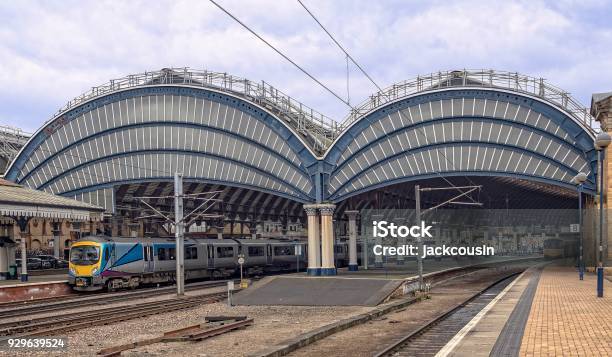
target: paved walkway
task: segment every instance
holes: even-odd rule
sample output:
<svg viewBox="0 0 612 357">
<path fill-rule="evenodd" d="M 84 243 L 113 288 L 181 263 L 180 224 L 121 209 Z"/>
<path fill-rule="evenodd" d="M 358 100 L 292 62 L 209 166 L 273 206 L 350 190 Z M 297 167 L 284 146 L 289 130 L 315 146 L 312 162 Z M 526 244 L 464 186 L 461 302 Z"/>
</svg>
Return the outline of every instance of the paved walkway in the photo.
<svg viewBox="0 0 612 357">
<path fill-rule="evenodd" d="M 28 283 L 23 283 L 19 280 L 0 280 L 0 288 L 8 286 L 18 285 L 22 285 L 34 283 L 48 282 L 67 281 L 67 274 L 53 274 L 49 275 L 32 275 L 28 276 Z"/>
<path fill-rule="evenodd" d="M 523 273 L 500 294 L 499 300 L 495 300 L 490 303 L 486 312 L 482 311 L 479 315 L 483 315 L 481 318 L 475 317 L 470 324 L 463 329 L 457 336 L 445 346 L 444 351 L 438 355 L 442 356 L 465 357 L 484 357 L 501 355 L 493 352 L 498 338 L 508 323 L 509 318 L 517 307 L 532 279 L 537 279 L 537 270 L 533 268 Z M 522 335 L 514 331 L 513 336 L 519 340 L 515 344 L 514 351 L 518 351 Z M 502 355 L 516 355 L 516 352 Z"/>
<path fill-rule="evenodd" d="M 577 272 L 572 268 L 550 266 L 546 268 L 541 276 L 526 326 L 520 351 L 520 356 L 612 356 L 612 283 L 605 279 L 604 286 L 604 298 L 596 298 L 596 277 L 593 273 L 585 275 L 584 280 L 580 282 Z"/>
</svg>

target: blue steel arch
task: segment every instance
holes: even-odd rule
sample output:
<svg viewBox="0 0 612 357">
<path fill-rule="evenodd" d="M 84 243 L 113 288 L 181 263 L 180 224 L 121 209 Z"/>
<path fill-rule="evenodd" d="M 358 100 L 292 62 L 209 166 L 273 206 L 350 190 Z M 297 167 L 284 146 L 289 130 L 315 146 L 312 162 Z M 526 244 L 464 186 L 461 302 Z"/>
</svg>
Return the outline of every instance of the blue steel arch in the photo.
<svg viewBox="0 0 612 357">
<path fill-rule="evenodd" d="M 357 156 L 367 150 L 370 146 L 382 143 L 392 135 L 400 134 L 405 131 L 414 129 L 417 130 L 425 126 L 429 126 L 433 123 L 449 123 L 454 121 L 457 119 L 445 117 L 447 118 L 437 118 L 429 121 L 419 122 L 387 132 L 385 136 L 379 137 L 369 143 L 369 146 L 362 147 L 351 155 L 353 156 Z M 512 125 L 516 127 L 521 127 L 532 132 L 536 132 L 545 137 L 551 140 L 560 142 L 561 140 L 549 133 L 538 128 L 530 127 L 522 123 L 513 123 Z M 443 142 L 446 144 L 467 143 L 481 143 L 484 145 L 488 145 L 495 146 L 487 141 L 483 140 L 451 140 Z M 467 116 L 469 117 L 462 117 L 462 120 L 466 121 L 468 120 L 481 122 L 496 123 L 500 119 L 484 117 L 480 118 Z M 338 164 L 335 170 L 339 170 L 350 163 L 346 160 Z M 417 148 L 423 148 L 438 144 L 433 144 L 421 145 Z M 509 144 L 505 146 L 521 149 L 519 146 Z M 554 159 L 555 162 L 567 166 L 564 162 Z M 402 153 L 397 153 L 385 158 L 391 158 Z M 533 153 L 539 156 L 545 157 L 539 153 Z"/>
<path fill-rule="evenodd" d="M 432 174 L 426 174 L 400 178 L 372 185 L 366 188 L 360 189 L 343 196 L 339 199 L 329 201 L 337 203 L 352 197 L 364 193 L 389 186 L 406 182 L 416 182 L 420 180 L 434 179 L 440 176 L 436 173 Z M 478 176 L 482 177 L 501 176 L 512 178 L 529 180 L 547 184 L 551 184 L 551 181 L 535 176 L 530 176 L 510 173 L 494 172 L 468 171 L 461 171 L 457 172 L 447 172 L 443 173 L 443 177 L 451 177 Z M 555 183 L 556 186 L 560 186 L 575 189 L 577 187 L 562 183 Z"/>
<path fill-rule="evenodd" d="M 57 115 L 43 126 L 28 142 L 7 170 L 5 178 L 37 188 L 47 188 L 62 181 L 61 194 L 74 194 L 109 188 L 113 183 L 149 181 L 152 177 L 142 177 L 138 179 L 121 178 L 89 186 L 64 188 L 63 179 L 82 169 L 121 155 L 132 157 L 158 151 L 151 149 L 134 150 L 130 149 L 122 153 L 106 154 L 76 164 L 73 157 L 72 167 L 66 160 L 66 170 L 60 161 L 61 173 L 53 164 L 84 143 L 101 142 L 115 133 L 143 129 L 140 135 L 146 135 L 143 128 L 167 128 L 179 130 L 200 130 L 213 133 L 213 146 L 216 145 L 214 133 L 227 136 L 226 151 L 217 153 L 209 152 L 197 153 L 193 150 L 163 147 L 164 154 L 209 156 L 228 164 L 243 165 L 251 172 L 274 178 L 283 184 L 284 192 L 243 182 L 231 182 L 194 176 L 190 179 L 248 188 L 276 194 L 302 202 L 323 201 L 329 200 L 337 202 L 355 194 L 398 182 L 424 178 L 429 175 L 418 173 L 409 176 L 383 180 L 357 190 L 340 192 L 367 172 L 388 164 L 400 155 L 391 147 L 392 155 L 385 154 L 372 164 L 366 159 L 368 165 L 348 177 L 343 170 L 359 155 L 383 150 L 383 144 L 390 146 L 393 135 L 411 132 L 413 136 L 419 130 L 431 129 L 435 136 L 435 125 L 441 125 L 443 131 L 447 123 L 480 123 L 482 129 L 486 123 L 492 131 L 493 126 L 502 123 L 499 134 L 508 125 L 508 139 L 515 128 L 531 134 L 525 145 L 530 146 L 531 135 L 537 135 L 549 144 L 542 155 L 539 141 L 533 149 L 519 147 L 520 138 L 516 139 L 516 145 L 511 144 L 470 139 L 449 140 L 444 136 L 442 142 L 419 144 L 409 147 L 404 153 L 428 150 L 433 146 L 476 145 L 483 148 L 494 147 L 506 150 L 521 151 L 533 157 L 553 163 L 564 170 L 563 179 L 491 170 L 472 171 L 464 168 L 443 172 L 447 176 L 470 174 L 484 176 L 499 175 L 524 178 L 569 187 L 567 176 L 577 172 L 576 161 L 588 172 L 588 180 L 585 186 L 587 192 L 593 192 L 596 155 L 593 145 L 593 132 L 561 107 L 532 95 L 496 87 L 452 86 L 424 91 L 397 99 L 369 111 L 338 132 L 332 127 L 319 127 L 308 121 L 300 122 L 301 112 L 293 119 L 290 105 L 286 116 L 276 114 L 280 107 L 259 105 L 250 97 L 249 84 L 245 81 L 244 94 L 205 86 L 206 81 L 193 84 L 152 81 L 139 82 L 126 89 L 115 90 L 112 83 L 106 94 L 89 99 Z M 139 123 L 136 111 L 136 99 L 148 98 L 166 96 L 194 99 L 194 118 L 198 99 L 202 100 L 202 120 L 198 123 L 188 121 L 188 113 L 184 122 L 165 118 L 167 108 L 160 109 L 155 102 L 155 115 L 162 113 L 163 120 L 153 120 L 141 111 Z M 126 116 L 126 122 L 114 127 L 92 124 L 92 133 L 85 127 L 86 135 L 70 133 L 66 128 L 87 113 L 95 124 L 92 112 L 100 116 L 100 109 L 125 101 L 127 109 L 128 100 L 134 100 L 134 123 Z M 218 126 L 221 105 L 233 111 L 242 113 L 264 125 L 256 141 L 254 130 L 250 137 L 246 130 L 243 135 L 234 130 L 234 116 L 231 124 Z M 249 153 L 242 162 L 228 155 L 229 140 L 238 143 L 248 143 L 253 150 L 263 152 L 256 165 L 248 165 Z M 417 106 L 420 112 L 427 105 L 430 112 L 428 118 L 419 112 L 422 120 L 405 125 L 401 112 Z M 453 112 L 453 104 L 457 100 L 473 100 L 472 115 L 464 114 L 464 103 L 460 115 Z M 217 104 L 217 118 L 212 125 L 212 105 L 207 124 L 203 122 L 204 100 Z M 567 153 L 562 159 L 547 151 L 553 142 L 559 147 L 568 148 Z M 506 103 L 506 111 L 499 117 L 496 104 L 491 114 L 486 102 Z M 277 161 L 293 172 L 293 176 L 276 172 Z M 53 135 L 64 129 L 64 143 L 59 139 L 59 150 Z M 304 138 L 313 133 L 316 137 L 314 146 L 307 144 Z M 271 132 L 281 141 L 277 149 L 276 141 L 268 148 Z M 484 101 L 482 113 L 476 114 L 476 101 Z M 517 108 L 513 118 L 506 116 L 511 104 Z M 317 144 L 328 148 L 322 153 L 313 151 Z M 450 115 L 444 112 L 444 102 L 451 105 Z M 42 155 L 43 146 L 53 153 L 47 156 Z M 346 181 L 342 183 L 337 178 L 342 174 L 346 176 Z M 398 121 L 391 118 L 397 113 L 401 125 L 395 126 Z M 528 122 L 532 115 L 537 115 L 536 123 Z M 264 131 L 269 133 L 264 145 L 262 141 Z M 263 155 L 269 160 L 260 168 Z M 393 126 L 392 130 L 385 129 L 381 123 Z M 330 137 L 335 139 L 329 146 L 325 141 Z M 524 114 L 524 121 L 517 120 L 519 113 Z M 544 117 L 545 126 L 537 126 Z M 160 176 L 154 180 L 164 180 L 169 178 Z M 269 168 L 270 157 L 274 162 Z"/>
<path fill-rule="evenodd" d="M 176 154 L 198 156 L 209 157 L 230 162 L 242 166 L 248 167 L 248 169 L 267 177 L 271 177 L 278 181 L 282 181 L 279 177 L 271 173 L 262 170 L 256 167 L 244 164 L 244 163 L 217 155 L 213 155 L 196 151 L 176 150 L 170 150 L 166 149 L 164 150 L 149 150 L 131 151 L 118 154 L 114 154 L 94 159 L 85 163 L 79 164 L 43 183 L 39 187 L 39 189 L 44 189 L 51 185 L 52 183 L 62 179 L 83 168 L 94 164 L 114 159 L 115 158 L 121 158 L 128 157 L 132 155 L 147 154 Z M 309 197 L 307 192 L 299 191 L 300 197 L 304 199 Z M 104 177 L 101 175 L 95 175 L 97 176 Z M 159 171 L 157 170 L 149 170 L 152 171 Z M 192 177 L 195 179 L 198 177 Z"/>
<path fill-rule="evenodd" d="M 49 140 L 54 133 L 68 125 L 72 121 L 96 110 L 123 101 L 138 98 L 163 95 L 206 100 L 226 106 L 260 121 L 264 128 L 280 138 L 278 146 L 287 145 L 293 155 L 297 158 L 296 162 L 257 141 L 226 129 L 224 125 L 217 127 L 163 119 L 163 126 L 178 126 L 215 132 L 224 134 L 257 147 L 268 155 L 298 171 L 307 178 L 309 190 L 299 190 L 299 195 L 290 195 L 253 186 L 247 188 L 270 192 L 301 201 L 313 201 L 316 190 L 313 182 L 317 165 L 317 160 L 311 149 L 307 146 L 296 131 L 291 128 L 275 115 L 263 108 L 242 98 L 212 89 L 186 85 L 172 84 L 157 84 L 118 91 L 91 100 L 58 115 L 37 131 L 22 149 L 7 171 L 6 178 L 12 181 L 23 183 L 52 160 L 84 142 L 99 138 L 109 133 L 129 130 L 134 127 L 141 128 L 155 126 L 160 122 L 148 122 L 143 113 L 139 123 L 130 123 L 126 117 L 127 124 L 122 124 L 112 128 L 108 125 L 104 130 L 95 131 L 63 146 L 41 161 L 32 159 L 35 151 Z M 66 176 L 84 164 L 78 164 L 60 175 L 55 175 L 50 181 Z M 109 186 L 105 183 L 87 188 L 89 192 Z M 70 190 L 59 194 L 71 194 L 79 190 Z M 45 188 L 47 182 L 34 188 Z M 277 172 L 270 172 L 266 175 L 276 176 Z M 217 157 L 221 160 L 232 161 L 224 157 Z M 290 182 L 286 181 L 282 183 L 294 187 Z M 219 182 L 228 185 L 235 184 L 230 182 Z M 259 138 L 261 139 L 265 133 L 261 132 Z M 269 140 L 271 134 L 267 132 Z M 237 185 L 246 187 L 250 185 Z M 137 113 L 133 113 L 136 119 Z M 53 142 L 53 148 L 57 143 Z"/>
<path fill-rule="evenodd" d="M 76 190 L 64 192 L 64 195 L 70 197 L 74 197 L 80 194 L 87 193 L 102 189 L 111 189 L 116 186 L 138 183 L 152 183 L 163 182 L 172 183 L 173 179 L 161 176 L 159 177 L 150 177 L 145 179 L 125 180 L 120 180 L 89 187 L 84 187 Z M 289 195 L 275 191 L 263 188 L 259 188 L 257 191 L 271 194 L 302 203 L 311 203 L 312 199 L 306 199 L 299 197 Z M 209 179 L 204 179 L 197 177 L 184 176 L 184 180 L 187 182 L 223 185 L 228 185 L 228 182 Z M 253 189 L 252 186 L 238 183 L 231 183 L 231 186 L 246 189 Z"/>
<path fill-rule="evenodd" d="M 243 140 L 249 140 L 248 138 L 231 132 L 227 132 L 211 126 L 203 125 L 198 125 L 191 123 L 172 122 L 162 121 L 152 121 L 146 123 L 130 124 L 120 127 L 104 130 L 80 139 L 80 141 L 71 143 L 54 154 L 56 155 L 60 155 L 65 153 L 71 149 L 77 146 L 82 142 L 111 133 L 119 132 L 125 129 L 134 128 L 166 126 L 181 127 L 187 127 L 195 129 L 199 129 L 203 128 L 208 131 L 221 133 Z M 28 179 L 33 173 L 37 169 L 43 166 L 55 157 L 50 156 L 37 164 L 22 178 L 19 180 L 23 181 Z M 285 157 L 275 152 L 270 151 L 270 154 L 299 170 L 304 168 L 303 167 L 299 167 Z M 266 147 L 256 142 L 252 142 L 252 145 L 259 147 L 261 149 L 266 149 Z M 186 150 L 183 152 L 195 152 Z"/>
<path fill-rule="evenodd" d="M 368 191 L 372 189 L 407 181 L 417 180 L 421 178 L 430 178 L 437 177 L 438 173 L 445 176 L 473 175 L 478 176 L 507 176 L 528 179 L 535 179 L 542 182 L 551 183 L 569 188 L 575 188 L 571 184 L 561 181 L 547 179 L 536 176 L 523 173 L 516 173 L 499 170 L 493 170 L 489 169 L 484 171 L 461 170 L 451 170 L 453 171 L 437 170 L 431 174 L 428 173 L 424 174 L 417 173 L 409 176 L 400 176 L 396 178 L 391 178 L 379 183 L 375 183 L 363 189 L 359 189 L 355 191 L 360 193 Z M 482 148 L 501 148 L 508 149 L 502 145 L 495 145 L 479 142 L 463 142 L 449 142 L 444 144 L 426 145 L 418 148 L 409 152 L 410 154 L 417 154 L 428 151 L 433 148 L 438 148 L 448 146 L 468 146 L 468 144 L 476 144 Z M 402 156 L 407 154 L 408 152 L 401 152 L 386 159 L 359 172 L 349 181 L 342 184 L 336 191 L 339 192 L 355 180 L 363 176 L 363 174 L 369 171 L 374 171 L 387 163 Z M 563 168 L 574 175 L 578 172 L 573 170 L 560 162 L 552 160 L 547 157 L 540 154 L 531 152 L 522 148 L 512 147 L 511 150 L 513 153 L 526 154 L 529 158 L 535 157 L 546 163 L 550 163 Z M 350 194 L 342 195 L 342 199 L 352 196 L 354 192 L 350 192 Z"/>
<path fill-rule="evenodd" d="M 333 187 L 333 179 L 341 173 L 342 168 L 349 164 L 351 160 L 364 151 L 373 149 L 377 144 L 386 140 L 395 133 L 425 126 L 435 122 L 460 122 L 470 120 L 476 120 L 502 123 L 533 132 L 573 148 L 588 165 L 588 179 L 584 189 L 592 193 L 595 189 L 596 153 L 593 144 L 593 133 L 562 110 L 534 97 L 527 95 L 496 88 L 481 88 L 449 87 L 408 96 L 374 109 L 354 122 L 343 131 L 328 150 L 323 159 L 323 167 L 327 200 L 337 202 L 354 195 L 357 191 L 340 193 L 341 189 L 357 178 L 359 174 L 352 176 L 340 187 Z M 436 103 L 443 112 L 442 101 L 454 103 L 455 100 L 474 99 L 474 107 L 477 100 L 485 100 L 485 106 L 482 115 L 476 115 L 475 111 L 470 115 L 450 115 L 443 113 L 439 116 L 435 117 L 430 103 Z M 521 109 L 528 110 L 524 123 L 483 114 L 487 111 L 486 100 L 507 103 L 517 106 L 515 119 Z M 569 183 L 535 175 L 523 175 L 519 173 L 475 172 L 458 170 L 454 172 L 443 172 L 444 176 L 459 175 L 498 176 L 521 177 L 556 185 L 571 187 Z M 425 119 L 421 112 L 421 121 L 412 122 L 410 117 L 410 125 L 404 126 L 393 122 L 390 116 L 403 111 L 416 106 L 421 110 L 422 106 L 429 107 L 431 116 Z M 529 127 L 527 122 L 532 111 L 538 114 L 538 121 L 542 118 L 550 123 L 543 128 L 535 126 Z M 389 180 L 372 185 L 368 188 L 357 190 L 361 192 L 399 182 L 417 179 L 417 176 L 396 180 Z M 375 166 L 390 160 L 390 156 L 384 156 L 383 160 L 370 165 L 360 166 L 362 172 L 370 170 Z M 384 129 L 380 126 L 383 121 L 395 127 Z M 454 141 L 445 141 L 436 145 L 454 144 Z M 366 138 L 365 134 L 367 129 L 374 138 Z M 366 145 L 355 145 L 360 139 L 363 143 L 365 137 Z M 349 150 L 350 145 L 359 147 L 357 151 Z M 555 126 L 555 130 L 548 130 L 549 126 Z M 563 162 L 564 167 L 570 166 L 567 162 Z M 400 119 L 403 125 L 405 119 Z M 536 156 L 541 154 L 531 152 Z M 498 111 L 495 106 L 494 114 Z"/>
</svg>

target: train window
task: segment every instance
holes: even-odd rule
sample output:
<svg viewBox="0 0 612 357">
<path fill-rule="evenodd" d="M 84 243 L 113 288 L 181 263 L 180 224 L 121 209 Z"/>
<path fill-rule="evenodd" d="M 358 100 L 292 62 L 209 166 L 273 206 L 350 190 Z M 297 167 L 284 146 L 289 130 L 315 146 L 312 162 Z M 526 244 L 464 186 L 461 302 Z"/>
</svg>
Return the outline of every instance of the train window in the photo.
<svg viewBox="0 0 612 357">
<path fill-rule="evenodd" d="M 261 246 L 253 247 L 255 246 L 249 246 L 248 249 L 248 255 L 252 257 L 255 256 L 264 256 L 264 248 L 263 246 L 259 247 Z"/>
<path fill-rule="evenodd" d="M 234 255 L 233 250 L 234 252 L 233 247 L 217 247 L 217 257 L 220 258 L 224 258 L 233 257 Z"/>
<path fill-rule="evenodd" d="M 166 260 L 167 260 L 166 251 L 166 249 L 164 248 L 158 248 L 158 253 L 157 251 L 158 259 L 159 261 Z"/>
<path fill-rule="evenodd" d="M 143 247 L 143 253 L 144 261 L 148 261 L 148 247 L 144 246 Z"/>
<path fill-rule="evenodd" d="M 159 261 L 168 260 L 175 260 L 176 258 L 175 252 L 176 252 L 175 248 L 158 248 L 158 259 Z"/>
<path fill-rule="evenodd" d="M 197 247 L 185 247 L 185 259 L 197 259 Z"/>
<path fill-rule="evenodd" d="M 294 251 L 293 247 L 291 246 L 278 246 L 274 247 L 274 255 L 277 256 L 281 256 L 285 255 L 285 256 L 289 255 L 293 255 Z"/>
</svg>

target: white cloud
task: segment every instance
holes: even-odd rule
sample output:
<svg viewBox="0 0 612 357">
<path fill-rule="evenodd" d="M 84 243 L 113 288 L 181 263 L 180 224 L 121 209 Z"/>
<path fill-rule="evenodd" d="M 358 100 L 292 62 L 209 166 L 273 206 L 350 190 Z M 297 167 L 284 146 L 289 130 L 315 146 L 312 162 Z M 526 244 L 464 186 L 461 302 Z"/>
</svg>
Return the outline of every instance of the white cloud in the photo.
<svg viewBox="0 0 612 357">
<path fill-rule="evenodd" d="M 0 2 L 0 65 L 0 122 L 35 129 L 67 101 L 93 86 L 127 74 L 171 66 L 187 66 L 231 73 L 257 81 L 264 80 L 320 111 L 340 120 L 347 114 L 347 108 L 239 26 L 207 1 L 83 1 Z M 495 68 L 542 76 L 574 93 L 587 105 L 591 92 L 612 90 L 612 74 L 609 70 L 612 56 L 612 26 L 598 19 L 598 15 L 611 11 L 607 2 L 550 2 L 530 1 L 508 2 L 462 1 L 458 2 L 440 1 L 407 2 L 403 1 L 323 1 L 305 0 L 306 4 L 383 87 L 422 73 L 457 68 Z M 292 1 L 220 1 L 221 4 L 340 94 L 346 94 L 344 57 L 298 4 Z M 353 67 L 351 71 L 351 97 L 353 102 L 361 102 L 375 88 Z"/>
</svg>

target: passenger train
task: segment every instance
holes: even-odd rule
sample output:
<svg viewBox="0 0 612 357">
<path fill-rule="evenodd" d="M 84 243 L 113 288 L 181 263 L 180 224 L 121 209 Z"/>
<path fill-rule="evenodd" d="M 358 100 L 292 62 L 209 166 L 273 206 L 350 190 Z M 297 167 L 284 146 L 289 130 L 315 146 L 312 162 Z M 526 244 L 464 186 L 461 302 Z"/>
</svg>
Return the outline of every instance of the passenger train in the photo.
<svg viewBox="0 0 612 357">
<path fill-rule="evenodd" d="M 81 291 L 100 290 L 104 288 L 110 291 L 120 288 L 134 288 L 144 284 L 175 282 L 176 260 L 175 238 L 131 238 L 96 236 L 90 236 L 77 241 L 72 246 L 70 252 L 68 283 L 76 290 Z M 234 275 L 239 269 L 238 259 L 241 254 L 244 258 L 243 268 L 246 274 L 258 274 L 306 267 L 307 261 L 306 242 L 257 239 L 227 239 L 219 240 L 213 239 L 185 238 L 184 259 L 186 280 L 205 278 L 222 278 Z M 346 243 L 338 243 L 335 248 L 336 267 L 344 266 L 348 261 L 348 248 Z M 301 254 L 296 256 L 296 246 L 301 246 Z"/>
</svg>

